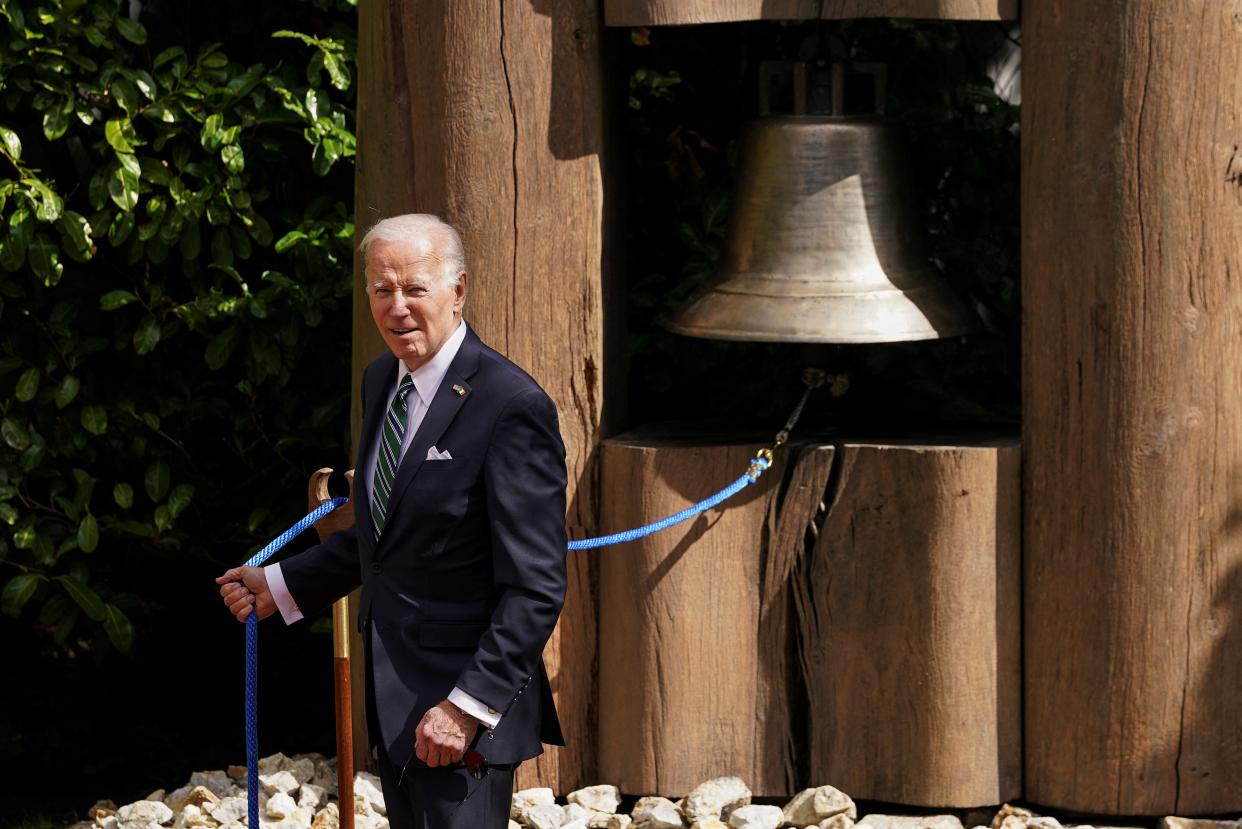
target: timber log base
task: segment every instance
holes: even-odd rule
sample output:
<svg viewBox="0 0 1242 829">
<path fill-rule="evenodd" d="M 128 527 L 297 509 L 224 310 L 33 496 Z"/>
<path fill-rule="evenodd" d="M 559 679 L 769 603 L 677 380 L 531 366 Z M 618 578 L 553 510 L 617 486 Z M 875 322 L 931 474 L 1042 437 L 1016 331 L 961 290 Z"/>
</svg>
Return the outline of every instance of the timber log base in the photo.
<svg viewBox="0 0 1242 829">
<path fill-rule="evenodd" d="M 1015 441 L 956 441 L 952 444 L 800 443 L 781 451 L 771 471 L 728 503 L 669 530 L 600 554 L 599 775 L 628 793 L 682 795 L 706 778 L 739 775 L 761 796 L 788 795 L 803 786 L 830 783 L 859 798 L 952 808 L 994 804 L 1021 794 L 1019 636 L 1019 450 Z M 632 434 L 604 442 L 602 463 L 603 529 L 609 532 L 648 523 L 698 501 L 742 474 L 759 443 L 699 445 Z"/>
</svg>

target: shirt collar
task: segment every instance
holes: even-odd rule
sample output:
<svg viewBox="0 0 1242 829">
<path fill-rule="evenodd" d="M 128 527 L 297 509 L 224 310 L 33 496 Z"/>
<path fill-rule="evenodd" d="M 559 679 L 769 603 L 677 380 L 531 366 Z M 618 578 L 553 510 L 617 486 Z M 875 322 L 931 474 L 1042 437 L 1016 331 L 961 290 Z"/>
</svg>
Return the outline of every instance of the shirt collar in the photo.
<svg viewBox="0 0 1242 829">
<path fill-rule="evenodd" d="M 464 340 L 467 327 L 463 319 L 430 361 L 411 372 L 402 361 L 398 361 L 397 385 L 398 389 L 407 374 L 411 376 L 417 392 L 424 405 L 430 407 L 435 394 Z"/>
</svg>

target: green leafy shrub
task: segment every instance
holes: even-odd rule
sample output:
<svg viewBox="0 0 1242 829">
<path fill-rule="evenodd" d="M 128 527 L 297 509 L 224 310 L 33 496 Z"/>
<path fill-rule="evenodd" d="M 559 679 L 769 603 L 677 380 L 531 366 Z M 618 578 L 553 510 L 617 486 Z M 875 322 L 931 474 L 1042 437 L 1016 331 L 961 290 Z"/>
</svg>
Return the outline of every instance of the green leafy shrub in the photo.
<svg viewBox="0 0 1242 829">
<path fill-rule="evenodd" d="M 0 337 L 0 523 L 0 611 L 44 631 L 61 649 L 128 650 L 134 642 L 133 614 L 161 598 L 126 589 L 127 573 L 184 556 L 235 555 L 268 535 L 300 504 L 307 471 L 326 450 L 344 447 L 347 396 L 323 391 L 348 388 L 348 300 L 352 272 L 353 11 L 348 3 L 299 4 L 282 13 L 311 23 L 313 34 L 267 28 L 226 47 L 204 40 L 194 10 L 157 4 L 149 22 L 127 16 L 130 4 L 109 0 L 29 0 L 0 4 Z"/>
</svg>

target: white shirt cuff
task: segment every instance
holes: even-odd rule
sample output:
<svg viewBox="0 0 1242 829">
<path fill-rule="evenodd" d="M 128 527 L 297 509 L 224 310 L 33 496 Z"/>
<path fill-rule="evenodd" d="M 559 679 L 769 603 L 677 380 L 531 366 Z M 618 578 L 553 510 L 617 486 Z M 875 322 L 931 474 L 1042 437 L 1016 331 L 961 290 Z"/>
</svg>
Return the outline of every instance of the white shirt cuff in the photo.
<svg viewBox="0 0 1242 829">
<path fill-rule="evenodd" d="M 279 562 L 264 567 L 264 572 L 269 590 L 282 617 L 288 626 L 302 619 L 303 615 L 297 606 L 286 585 Z"/>
<path fill-rule="evenodd" d="M 479 721 L 489 729 L 493 728 L 499 723 L 500 713 L 481 702 L 459 688 L 455 687 L 448 697 L 448 701 Z"/>
</svg>

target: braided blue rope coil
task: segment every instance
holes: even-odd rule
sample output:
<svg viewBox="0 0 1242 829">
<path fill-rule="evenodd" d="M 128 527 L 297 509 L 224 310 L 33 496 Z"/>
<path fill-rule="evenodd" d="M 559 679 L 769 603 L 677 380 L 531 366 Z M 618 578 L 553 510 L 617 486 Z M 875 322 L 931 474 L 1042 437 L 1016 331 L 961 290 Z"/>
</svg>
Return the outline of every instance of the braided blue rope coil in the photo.
<svg viewBox="0 0 1242 829">
<path fill-rule="evenodd" d="M 247 769 L 248 827 L 259 828 L 258 801 L 259 782 L 258 777 L 257 694 L 258 618 L 257 607 L 246 620 L 245 713 Z M 321 518 L 349 500 L 342 497 L 325 502 L 296 523 L 245 562 L 245 566 L 258 567 L 294 538 Z"/>
</svg>

